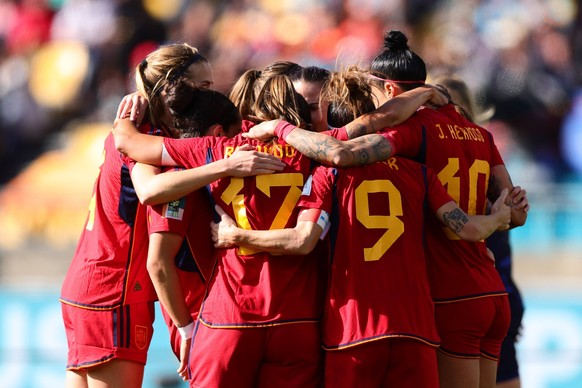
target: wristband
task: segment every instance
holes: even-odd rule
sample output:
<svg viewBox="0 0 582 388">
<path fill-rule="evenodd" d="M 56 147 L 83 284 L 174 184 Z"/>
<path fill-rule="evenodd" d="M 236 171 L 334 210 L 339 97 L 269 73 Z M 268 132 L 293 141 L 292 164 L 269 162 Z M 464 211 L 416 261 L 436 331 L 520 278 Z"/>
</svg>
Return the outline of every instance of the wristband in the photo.
<svg viewBox="0 0 582 388">
<path fill-rule="evenodd" d="M 280 121 L 282 122 L 278 123 L 274 130 L 274 134 L 280 139 L 285 140 L 289 133 L 293 131 L 296 127 L 293 125 L 284 121 Z"/>
<path fill-rule="evenodd" d="M 182 339 L 185 340 L 191 339 L 193 334 L 195 324 L 194 320 L 187 325 L 182 327 L 176 327 L 179 332 Z"/>
</svg>

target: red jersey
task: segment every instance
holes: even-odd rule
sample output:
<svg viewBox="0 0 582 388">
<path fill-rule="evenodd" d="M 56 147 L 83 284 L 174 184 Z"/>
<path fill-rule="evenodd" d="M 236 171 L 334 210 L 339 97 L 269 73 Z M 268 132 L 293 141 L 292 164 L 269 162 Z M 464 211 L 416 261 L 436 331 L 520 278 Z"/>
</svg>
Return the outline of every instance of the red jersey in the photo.
<svg viewBox="0 0 582 388">
<path fill-rule="evenodd" d="M 316 303 L 317 277 L 317 264 L 313 256 L 291 256 L 287 255 L 273 256 L 264 252 L 257 252 L 244 249 L 217 249 L 217 262 L 200 315 L 201 322 L 214 327 L 235 327 L 256 326 L 303 321 L 314 321 L 320 318 L 320 309 Z M 290 227 L 295 225 L 297 218 L 296 204 L 301 194 L 303 185 L 311 170 L 312 161 L 281 140 L 272 144 L 246 139 L 239 135 L 231 139 L 211 137 L 184 139 L 164 139 L 164 145 L 169 154 L 179 165 L 190 168 L 227 157 L 240 145 L 249 144 L 256 146 L 257 150 L 267 152 L 278 157 L 287 164 L 283 171 L 273 174 L 242 178 L 223 178 L 210 185 L 213 199 L 234 219 L 241 228 L 262 230 Z"/>
<path fill-rule="evenodd" d="M 392 142 L 396 154 L 406 156 L 425 164 L 436 172 L 441 182 L 460 207 L 469 215 L 484 214 L 486 204 L 490 173 L 490 167 L 504 164 L 492 137 L 488 131 L 467 120 L 457 113 L 451 104 L 437 110 L 429 109 L 422 109 L 401 125 L 385 130 L 382 134 Z M 484 241 L 475 243 L 461 240 L 440 223 L 435 217 L 428 219 L 427 249 L 429 277 L 434 302 L 443 302 L 505 293 L 505 289 L 492 261 L 487 254 Z"/>
<path fill-rule="evenodd" d="M 80 307 L 99 310 L 115 309 L 121 305 L 157 300 L 156 294 L 146 269 L 148 239 L 145 207 L 140 204 L 133 187 L 128 166 L 124 163 L 122 155 L 116 149 L 111 133 L 105 141 L 102 163 L 98 177 L 95 183 L 87 220 L 63 284 L 60 298 L 62 302 Z"/>
<path fill-rule="evenodd" d="M 361 167 L 338 169 L 321 166 L 314 170 L 310 188 L 307 184 L 298 207 L 322 209 L 331 215 L 331 234 L 332 256 L 328 294 L 324 308 L 323 339 L 324 347 L 329 350 L 348 347 L 388 337 L 408 337 L 436 346 L 439 340 L 434 321 L 434 311 L 427 277 L 425 255 L 422 238 L 424 214 L 427 206 L 434 211 L 452 200 L 431 170 L 420 164 L 403 158 L 392 158 L 387 161 Z"/>
</svg>

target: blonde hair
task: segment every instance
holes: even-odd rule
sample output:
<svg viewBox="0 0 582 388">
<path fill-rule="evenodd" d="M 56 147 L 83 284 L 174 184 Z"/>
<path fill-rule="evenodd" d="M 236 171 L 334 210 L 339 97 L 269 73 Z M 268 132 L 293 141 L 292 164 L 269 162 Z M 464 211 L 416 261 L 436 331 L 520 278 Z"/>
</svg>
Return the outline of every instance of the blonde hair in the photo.
<svg viewBox="0 0 582 388">
<path fill-rule="evenodd" d="M 149 108 L 150 122 L 155 126 L 159 128 L 166 128 L 168 123 L 163 122 L 165 107 L 161 94 L 168 86 L 187 74 L 189 69 L 192 64 L 209 61 L 195 48 L 185 43 L 180 44 L 171 44 L 161 46 L 150 54 L 136 67 L 135 76 L 137 90 L 149 101 Z"/>
<path fill-rule="evenodd" d="M 493 115 L 495 110 L 492 106 L 484 110 L 477 106 L 473 95 L 468 86 L 461 77 L 456 74 L 441 74 L 436 76 L 435 76 L 431 83 L 443 86 L 448 92 L 452 102 L 462 108 L 459 112 L 469 120 L 477 124 L 481 124 L 489 120 Z"/>
<path fill-rule="evenodd" d="M 328 113 L 328 124 L 334 127 L 340 127 L 346 124 L 365 113 L 369 112 L 375 109 L 375 99 L 369 81 L 369 72 L 363 70 L 356 66 L 350 66 L 339 71 L 332 73 L 322 89 L 320 96 L 320 101 L 325 101 L 329 102 Z"/>
<path fill-rule="evenodd" d="M 281 75 L 289 76 L 290 74 L 299 70 L 301 66 L 293 62 L 287 61 L 275 61 L 263 70 L 259 70 L 253 69 L 245 71 L 233 85 L 228 95 L 231 100 L 239 110 L 243 118 L 251 120 L 254 114 L 253 107 L 263 87 L 267 81 L 273 77 Z"/>
<path fill-rule="evenodd" d="M 311 116 L 309 106 L 303 97 L 296 92 L 291 81 L 287 75 L 276 75 L 268 78 L 262 87 L 253 104 L 251 119 L 256 122 L 266 121 L 276 119 L 280 119 L 302 128 L 308 128 L 310 123 Z"/>
</svg>

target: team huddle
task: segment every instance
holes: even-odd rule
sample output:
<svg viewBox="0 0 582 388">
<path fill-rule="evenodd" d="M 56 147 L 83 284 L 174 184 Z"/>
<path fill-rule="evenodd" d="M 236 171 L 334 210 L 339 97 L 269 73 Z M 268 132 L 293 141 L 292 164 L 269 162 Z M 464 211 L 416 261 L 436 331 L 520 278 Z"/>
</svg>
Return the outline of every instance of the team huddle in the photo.
<svg viewBox="0 0 582 388">
<path fill-rule="evenodd" d="M 211 89 L 213 76 L 208 60 L 189 44 L 166 45 L 151 53 L 136 67 L 136 92 L 123 98 L 113 130 L 107 137 L 86 225 L 61 290 L 61 304 L 69 349 L 66 379 L 67 387 L 140 387 L 153 330 L 154 302 L 159 300 L 170 334 L 171 348 L 179 361 L 178 374 L 193 387 L 494 387 L 502 344 L 510 325 L 511 314 L 507 292 L 484 240 L 494 233 L 525 224 L 529 207 L 525 191 L 512 182 L 490 132 L 478 125 L 469 108 L 456 101 L 453 90 L 426 84 L 427 70 L 423 60 L 408 48 L 406 37 L 397 30 L 385 34 L 384 46 L 367 69 L 354 66 L 334 71 L 279 60 L 262 70 L 247 70 L 233 86 L 228 96 Z"/>
</svg>

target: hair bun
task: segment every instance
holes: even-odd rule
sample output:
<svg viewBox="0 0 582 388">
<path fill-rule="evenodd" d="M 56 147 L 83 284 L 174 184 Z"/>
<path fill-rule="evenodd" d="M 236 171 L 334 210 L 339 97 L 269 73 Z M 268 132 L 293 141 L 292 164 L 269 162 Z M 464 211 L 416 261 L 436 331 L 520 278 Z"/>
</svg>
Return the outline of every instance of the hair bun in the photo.
<svg viewBox="0 0 582 388">
<path fill-rule="evenodd" d="M 165 91 L 167 92 L 166 99 L 166 104 L 173 114 L 180 115 L 187 111 L 191 104 L 195 96 L 195 88 L 187 82 L 180 82 L 170 87 Z"/>
<path fill-rule="evenodd" d="M 384 48 L 391 50 L 408 50 L 409 48 L 407 43 L 408 41 L 407 37 L 400 31 L 394 31 L 394 30 L 386 33 L 384 37 Z"/>
</svg>

